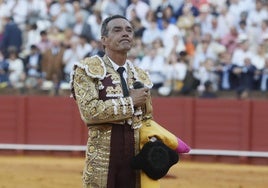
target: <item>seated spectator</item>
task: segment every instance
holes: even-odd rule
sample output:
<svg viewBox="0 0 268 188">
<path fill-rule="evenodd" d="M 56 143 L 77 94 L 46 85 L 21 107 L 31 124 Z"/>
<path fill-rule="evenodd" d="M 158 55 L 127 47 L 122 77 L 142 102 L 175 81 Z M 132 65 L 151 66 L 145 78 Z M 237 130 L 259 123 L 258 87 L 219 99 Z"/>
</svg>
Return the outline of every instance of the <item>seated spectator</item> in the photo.
<svg viewBox="0 0 268 188">
<path fill-rule="evenodd" d="M 41 66 L 45 81 L 49 81 L 43 83 L 48 83 L 49 87 L 45 87 L 41 86 L 46 90 L 50 90 L 54 88 L 57 90 L 58 87 L 60 82 L 63 78 L 63 54 L 65 49 L 62 47 L 60 42 L 58 38 L 51 38 L 52 46 L 50 49 L 46 50 L 43 54 Z"/>
<path fill-rule="evenodd" d="M 205 89 L 204 90 L 199 97 L 202 98 L 210 99 L 211 98 L 217 98 L 217 96 L 214 89 L 213 90 L 212 82 L 210 81 L 206 81 L 204 84 Z"/>
<path fill-rule="evenodd" d="M 148 45 L 152 44 L 153 41 L 159 38 L 161 38 L 161 34 L 162 34 L 160 29 L 157 27 L 157 23 L 153 20 L 149 22 L 148 21 L 148 26 L 144 31 L 142 36 L 142 40 L 143 44 Z"/>
<path fill-rule="evenodd" d="M 157 53 L 156 49 L 149 46 L 150 47 L 147 47 L 145 56 L 142 59 L 140 65 L 141 68 L 148 72 L 149 75 L 153 83 L 154 84 L 153 89 L 157 89 L 163 85 L 166 79 L 166 78 L 164 70 L 164 66 L 165 62 L 164 57 L 158 54 Z"/>
<path fill-rule="evenodd" d="M 169 89 L 170 93 L 174 91 L 177 92 L 179 92 L 183 86 L 183 82 L 186 76 L 187 70 L 187 63 L 185 62 L 183 57 L 180 57 L 185 55 L 185 51 L 184 51 L 180 53 L 176 53 L 174 50 L 166 61 L 164 68 L 164 71 L 166 76 L 166 80 L 163 87 Z M 158 90 L 161 94 L 161 89 L 163 89 L 162 87 Z"/>
<path fill-rule="evenodd" d="M 70 46 L 66 49 L 65 50 L 63 54 L 63 71 L 64 75 L 63 79 L 65 82 L 69 82 L 70 80 L 70 74 L 73 70 L 73 68 L 74 64 L 79 62 L 86 54 L 87 53 L 81 53 L 82 49 L 81 46 L 77 46 L 79 45 L 79 40 L 77 39 L 72 39 L 74 40 L 70 41 Z"/>
<path fill-rule="evenodd" d="M 52 47 L 52 43 L 50 39 L 49 40 L 47 32 L 46 30 L 42 30 L 40 33 L 40 41 L 36 44 L 41 53 L 45 53 L 44 52 Z"/>
<path fill-rule="evenodd" d="M 235 26 L 231 26 L 228 33 L 224 36 L 221 39 L 221 44 L 224 45 L 229 53 L 232 54 L 237 47 L 237 42 L 238 32 Z"/>
<path fill-rule="evenodd" d="M 24 53 L 29 54 L 30 50 L 31 50 L 31 46 L 34 45 L 38 44 L 41 40 L 40 30 L 39 32 L 37 25 L 35 23 L 31 25 L 27 25 L 27 31 L 25 47 L 24 49 Z"/>
<path fill-rule="evenodd" d="M 193 14 L 190 8 L 192 7 L 189 6 L 184 6 L 182 11 L 182 15 L 177 19 L 176 25 L 181 29 L 184 34 L 188 33 L 194 25 L 195 23 L 195 19 Z"/>
<path fill-rule="evenodd" d="M 173 24 L 175 25 L 177 21 L 177 20 L 174 15 L 172 6 L 168 6 L 164 8 L 161 13 L 161 16 L 158 17 L 157 15 L 157 19 L 158 27 L 162 30 L 164 29 L 163 20 L 165 20 L 169 22 L 167 23 Z"/>
<path fill-rule="evenodd" d="M 244 60 L 244 65 L 242 66 L 238 66 L 234 68 L 233 72 L 239 77 L 239 81 L 238 90 L 246 90 L 250 91 L 254 89 L 254 85 L 256 72 L 256 67 L 253 65 L 250 57 L 245 57 Z"/>
<path fill-rule="evenodd" d="M 4 58 L 3 54 L 0 51 L 0 89 L 3 88 L 7 87 L 8 85 L 8 75 L 9 65 L 8 63 Z"/>
<path fill-rule="evenodd" d="M 180 30 L 176 25 L 169 22 L 168 20 L 164 19 L 163 18 L 162 24 L 163 22 L 162 40 L 164 45 L 165 53 L 165 57 L 168 57 L 170 53 L 176 44 L 179 46 L 176 46 L 180 49 L 179 51 L 185 50 L 185 45 L 184 43 L 182 34 Z"/>
<path fill-rule="evenodd" d="M 98 10 L 94 10 L 93 14 L 89 15 L 89 16 L 86 21 L 86 22 L 90 27 L 91 31 L 90 32 L 92 36 L 91 39 L 95 40 L 99 40 L 101 39 L 100 32 L 101 27 L 102 19 L 103 18 L 101 12 Z"/>
<path fill-rule="evenodd" d="M 75 15 L 75 24 L 74 24 L 72 29 L 73 33 L 77 36 L 84 36 L 86 40 L 91 40 L 93 37 L 91 32 L 92 30 L 91 31 L 91 27 L 86 21 L 86 19 L 82 12 L 77 12 Z"/>
<path fill-rule="evenodd" d="M 42 56 L 39 50 L 36 45 L 31 45 L 30 49 L 30 54 L 25 57 L 24 62 L 25 71 L 26 75 L 25 86 L 27 89 L 39 88 L 40 85 L 42 81 L 41 61 Z"/>
<path fill-rule="evenodd" d="M 100 41 L 96 40 L 91 40 L 90 42 L 91 50 L 84 56 L 86 57 L 90 57 L 96 55 L 100 56 L 101 58 L 104 54 L 104 52 L 101 44 Z"/>
<path fill-rule="evenodd" d="M 198 89 L 198 92 L 201 93 L 204 91 L 205 87 L 205 82 L 209 81 L 213 84 L 212 85 L 214 91 L 218 91 L 218 76 L 215 71 L 215 63 L 213 59 L 209 58 L 207 58 L 203 63 L 202 61 L 200 68 L 198 69 L 194 72 L 194 76 L 200 81 L 200 83 L 197 89 Z"/>
<path fill-rule="evenodd" d="M 48 12 L 52 19 L 53 23 L 53 25 L 61 31 L 63 31 L 69 27 L 73 24 L 73 17 L 74 9 L 73 4 L 66 0 L 59 0 L 52 4 L 51 5 L 48 10 Z"/>
<path fill-rule="evenodd" d="M 124 15 L 124 11 L 125 13 L 124 7 L 121 7 L 123 6 L 118 3 L 120 2 L 116 2 L 119 0 L 108 0 L 105 4 L 104 2 L 102 7 L 103 13 L 103 15 L 106 17 L 117 14 L 122 15 Z"/>
<path fill-rule="evenodd" d="M 236 66 L 237 65 L 232 64 L 231 59 L 231 54 L 227 52 L 226 52 L 221 56 L 223 56 L 222 60 L 218 63 L 220 64 L 216 66 L 216 72 L 219 76 L 219 84 L 218 86 L 220 90 L 226 90 L 226 91 L 230 90 L 234 90 L 238 85 L 238 78 L 233 72 L 233 71 Z"/>
<path fill-rule="evenodd" d="M 253 53 L 250 49 L 250 44 L 248 38 L 249 37 L 245 34 L 239 34 L 239 35 L 236 42 L 237 42 L 238 46 L 234 51 L 232 55 L 232 62 L 236 65 L 242 67 L 240 66 L 244 66 L 244 59 L 245 57 L 249 57 L 251 58 L 253 57 Z"/>
<path fill-rule="evenodd" d="M 146 28 L 142 25 L 141 20 L 137 17 L 135 17 L 131 22 L 132 26 L 133 24 L 134 30 L 134 36 L 137 38 L 142 38 L 143 34 L 143 32 L 144 32 Z"/>
<path fill-rule="evenodd" d="M 132 12 L 133 10 L 136 14 L 138 18 L 140 18 L 141 21 L 145 20 L 146 15 L 147 13 L 150 9 L 149 5 L 143 1 L 141 0 L 131 0 L 131 2 L 127 8 L 126 8 L 125 12 L 127 19 L 130 19 L 128 20 L 132 21 Z"/>
<path fill-rule="evenodd" d="M 185 7 L 188 7 L 185 9 L 190 9 L 191 12 L 194 17 L 197 17 L 199 15 L 199 11 L 198 7 L 197 7 L 193 4 L 191 0 L 185 0 L 184 2 L 175 13 L 175 17 L 178 18 L 182 15 L 183 15 L 183 10 L 184 12 Z"/>
<path fill-rule="evenodd" d="M 268 57 L 266 57 L 265 61 L 265 65 L 261 72 L 261 76 L 260 81 L 261 79 L 260 84 L 260 90 L 264 92 L 267 91 L 268 91 Z"/>
<path fill-rule="evenodd" d="M 19 58 L 18 55 L 16 48 L 17 47 L 10 47 L 8 50 L 9 57 L 8 57 L 7 61 L 9 64 L 8 73 L 9 71 L 9 78 L 10 86 L 13 88 L 20 89 L 24 87 L 25 75 L 24 71 L 24 67 L 22 59 Z"/>
</svg>

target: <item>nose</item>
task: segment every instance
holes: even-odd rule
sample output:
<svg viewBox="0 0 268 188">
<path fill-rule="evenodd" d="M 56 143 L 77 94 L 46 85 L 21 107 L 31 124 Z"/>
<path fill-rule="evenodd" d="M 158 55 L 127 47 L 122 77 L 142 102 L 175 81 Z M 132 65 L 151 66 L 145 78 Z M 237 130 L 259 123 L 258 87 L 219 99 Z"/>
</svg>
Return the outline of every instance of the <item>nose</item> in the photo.
<svg viewBox="0 0 268 188">
<path fill-rule="evenodd" d="M 129 37 L 129 32 L 127 30 L 123 30 L 122 32 L 122 36 L 125 37 Z"/>
</svg>

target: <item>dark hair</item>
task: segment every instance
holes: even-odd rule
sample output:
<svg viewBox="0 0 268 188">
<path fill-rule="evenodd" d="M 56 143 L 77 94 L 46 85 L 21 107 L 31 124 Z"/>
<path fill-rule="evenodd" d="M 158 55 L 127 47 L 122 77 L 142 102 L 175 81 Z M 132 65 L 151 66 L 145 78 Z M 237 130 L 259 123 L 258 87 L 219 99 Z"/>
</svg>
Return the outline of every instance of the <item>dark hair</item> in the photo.
<svg viewBox="0 0 268 188">
<path fill-rule="evenodd" d="M 114 19 L 120 18 L 124 19 L 128 21 L 129 20 L 125 17 L 121 15 L 112 15 L 114 16 L 107 17 L 103 22 L 101 28 L 101 36 L 107 36 L 108 34 L 108 30 L 107 26 L 110 21 Z"/>
</svg>

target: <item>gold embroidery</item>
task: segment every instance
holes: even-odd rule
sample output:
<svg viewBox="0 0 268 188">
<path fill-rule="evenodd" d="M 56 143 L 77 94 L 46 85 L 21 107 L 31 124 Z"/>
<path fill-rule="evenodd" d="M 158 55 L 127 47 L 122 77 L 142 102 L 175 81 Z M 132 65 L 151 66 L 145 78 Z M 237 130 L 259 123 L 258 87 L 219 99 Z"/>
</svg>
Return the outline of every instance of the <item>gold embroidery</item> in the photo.
<svg viewBox="0 0 268 188">
<path fill-rule="evenodd" d="M 104 64 L 100 58 L 96 56 L 91 57 L 86 58 L 80 62 L 82 63 L 80 64 L 84 64 L 87 68 L 87 70 L 86 70 L 89 74 L 89 75 L 93 77 L 97 77 L 99 78 L 104 77 L 105 73 L 106 75 L 106 71 L 104 65 Z"/>
</svg>

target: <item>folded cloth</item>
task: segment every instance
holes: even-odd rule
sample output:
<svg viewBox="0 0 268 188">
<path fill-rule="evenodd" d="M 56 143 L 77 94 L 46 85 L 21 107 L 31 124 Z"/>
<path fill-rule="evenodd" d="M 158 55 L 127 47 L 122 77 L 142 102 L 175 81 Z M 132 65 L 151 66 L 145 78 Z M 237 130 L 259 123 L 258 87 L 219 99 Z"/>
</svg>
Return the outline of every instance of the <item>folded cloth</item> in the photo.
<svg viewBox="0 0 268 188">
<path fill-rule="evenodd" d="M 176 136 L 175 135 L 153 120 L 150 119 L 143 122 L 141 127 L 140 130 L 140 149 L 142 149 L 142 147 L 154 137 L 162 141 L 165 145 L 179 153 L 188 153 L 190 150 L 191 149 L 183 140 Z"/>
<path fill-rule="evenodd" d="M 141 150 L 139 154 L 133 158 L 132 162 L 132 166 L 136 169 L 142 169 L 140 173 L 141 173 L 141 188 L 160 188 L 159 177 L 163 177 L 168 171 L 170 167 L 176 163 L 176 158 L 174 153 L 178 153 L 178 161 L 179 159 L 179 153 L 187 153 L 190 151 L 190 147 L 183 141 L 153 120 L 149 119 L 142 123 L 140 130 L 140 148 Z M 150 159 L 150 155 L 145 153 L 149 151 L 152 153 L 158 153 L 158 158 L 161 158 L 157 161 L 167 161 L 172 160 L 166 165 L 162 164 L 164 168 L 161 170 L 157 170 L 152 173 L 153 167 L 149 166 L 152 164 L 146 164 L 140 160 L 144 159 L 148 161 L 146 157 Z M 168 160 L 167 153 L 171 156 Z M 157 143 L 151 143 L 155 141 L 156 139 Z M 151 170 L 151 174 L 148 175 L 148 171 L 150 173 Z M 162 165 L 158 165 L 158 167 Z"/>
</svg>

